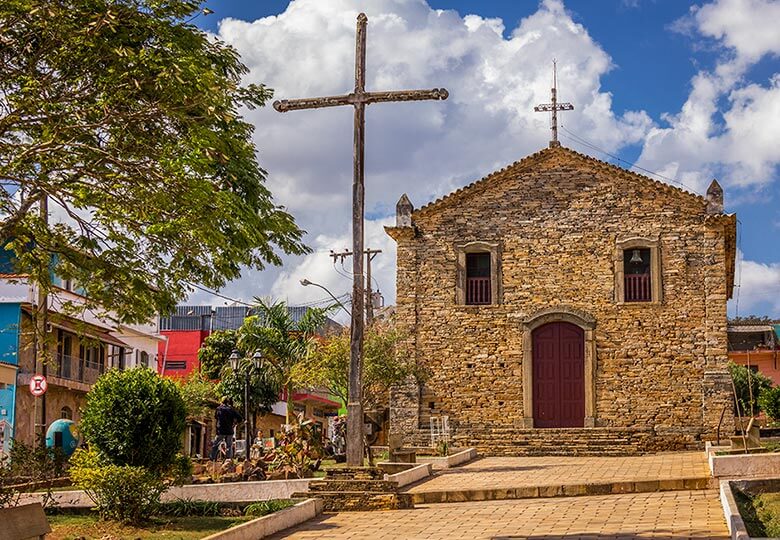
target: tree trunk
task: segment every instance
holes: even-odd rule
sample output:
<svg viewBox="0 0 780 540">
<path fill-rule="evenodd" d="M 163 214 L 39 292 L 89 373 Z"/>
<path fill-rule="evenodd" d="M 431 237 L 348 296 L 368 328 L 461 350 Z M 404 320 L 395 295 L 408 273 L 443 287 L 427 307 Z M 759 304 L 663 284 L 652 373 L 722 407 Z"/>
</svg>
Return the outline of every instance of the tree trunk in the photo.
<svg viewBox="0 0 780 540">
<path fill-rule="evenodd" d="M 286 405 L 286 423 L 291 424 L 295 416 L 293 401 L 293 387 L 292 382 L 288 382 L 286 389 L 287 396 Z"/>
</svg>

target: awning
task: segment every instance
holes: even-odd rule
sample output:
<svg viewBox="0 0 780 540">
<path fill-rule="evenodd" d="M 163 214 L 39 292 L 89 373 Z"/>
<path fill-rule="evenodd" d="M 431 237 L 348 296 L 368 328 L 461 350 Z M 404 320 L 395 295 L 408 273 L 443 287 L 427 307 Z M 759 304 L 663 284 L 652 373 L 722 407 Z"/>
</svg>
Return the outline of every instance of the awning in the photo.
<svg viewBox="0 0 780 540">
<path fill-rule="evenodd" d="M 16 366 L 3 363 L 0 363 L 0 384 L 15 385 L 16 383 L 16 378 L 17 368 Z"/>
<path fill-rule="evenodd" d="M 62 329 L 72 333 L 80 337 L 84 337 L 94 339 L 104 343 L 111 344 L 120 347 L 129 348 L 133 347 L 114 336 L 109 333 L 110 329 L 100 327 L 94 324 L 67 317 L 57 313 L 49 312 L 49 324 L 53 327 Z M 24 311 L 32 315 L 32 309 L 23 306 Z"/>
</svg>

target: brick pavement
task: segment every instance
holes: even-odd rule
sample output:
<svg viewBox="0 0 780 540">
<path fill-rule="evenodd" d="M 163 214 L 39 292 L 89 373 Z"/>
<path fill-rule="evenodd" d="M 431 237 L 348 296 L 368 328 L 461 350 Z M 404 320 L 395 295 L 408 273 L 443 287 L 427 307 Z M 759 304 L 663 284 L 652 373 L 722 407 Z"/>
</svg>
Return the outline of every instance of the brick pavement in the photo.
<svg viewBox="0 0 780 540">
<path fill-rule="evenodd" d="M 439 539 L 550 540 L 600 539 L 605 540 L 656 538 L 670 540 L 716 540 L 729 538 L 717 492 L 713 490 L 700 490 L 616 495 L 477 502 L 420 506 L 415 509 L 377 512 L 347 512 L 324 515 L 271 537 L 275 539 L 288 538 L 296 540 L 327 539 L 331 540 L 364 539 L 435 540 Z"/>
<path fill-rule="evenodd" d="M 657 480 L 688 478 L 707 478 L 709 473 L 704 452 L 676 452 L 624 457 L 562 457 L 554 456 L 532 457 L 491 457 L 481 458 L 463 466 L 437 472 L 433 478 L 412 487 L 408 491 L 413 493 L 426 491 L 510 488 L 529 486 L 553 486 L 610 482 Z"/>
</svg>

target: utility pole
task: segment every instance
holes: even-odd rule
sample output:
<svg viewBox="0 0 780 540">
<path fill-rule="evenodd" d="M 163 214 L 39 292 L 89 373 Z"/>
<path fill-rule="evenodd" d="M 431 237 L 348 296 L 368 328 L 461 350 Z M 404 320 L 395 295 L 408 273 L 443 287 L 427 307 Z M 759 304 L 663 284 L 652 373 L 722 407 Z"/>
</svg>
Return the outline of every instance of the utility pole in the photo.
<svg viewBox="0 0 780 540">
<path fill-rule="evenodd" d="M 382 250 L 375 250 L 368 248 L 363 252 L 366 256 L 366 314 L 366 325 L 369 326 L 372 324 L 374 316 L 373 309 L 371 263 L 376 256 L 382 252 Z M 343 252 L 335 252 L 331 250 L 330 255 L 334 260 L 334 265 L 338 258 L 343 263 L 346 258 L 353 255 L 353 251 L 345 249 Z"/>
<path fill-rule="evenodd" d="M 35 343 L 37 343 L 35 359 L 35 367 L 34 374 L 39 373 L 38 368 L 40 368 L 40 372 L 45 378 L 47 374 L 47 360 L 48 356 L 47 345 L 48 309 L 48 293 L 47 289 L 39 284 L 37 290 L 36 331 L 36 338 Z M 41 435 L 40 442 L 41 446 L 45 446 L 46 426 L 46 392 L 40 397 L 41 403 L 41 414 L 40 421 Z M 45 225 L 48 225 L 48 196 L 44 194 L 40 197 L 39 206 L 39 214 L 40 218 Z M 47 268 L 43 269 L 44 272 L 50 272 L 48 257 L 46 263 Z M 35 398 L 37 403 L 38 398 Z"/>
<path fill-rule="evenodd" d="M 366 38 L 368 17 L 363 13 L 357 16 L 355 66 L 355 86 L 351 93 L 342 95 L 277 101 L 273 103 L 273 108 L 279 112 L 340 106 L 354 106 L 353 132 L 352 236 L 354 253 L 364 252 L 364 217 L 365 195 L 364 163 L 365 151 L 365 108 L 372 103 L 432 100 L 446 100 L 449 94 L 446 89 L 386 91 L 367 92 L 365 88 L 366 76 Z M 364 430 L 362 406 L 362 373 L 364 330 L 363 311 L 363 257 L 353 257 L 353 273 L 352 314 L 350 332 L 350 365 L 349 374 L 347 436 L 347 465 L 353 466 L 363 466 L 364 446 Z"/>
</svg>

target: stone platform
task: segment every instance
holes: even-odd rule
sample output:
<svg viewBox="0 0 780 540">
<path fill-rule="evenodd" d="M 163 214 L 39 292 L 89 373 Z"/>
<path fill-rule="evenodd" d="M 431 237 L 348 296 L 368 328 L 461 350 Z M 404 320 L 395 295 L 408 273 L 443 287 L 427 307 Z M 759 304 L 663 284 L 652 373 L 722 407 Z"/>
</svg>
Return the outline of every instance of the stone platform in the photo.
<svg viewBox="0 0 780 540">
<path fill-rule="evenodd" d="M 706 459 L 702 452 L 673 452 L 658 454 L 623 457 L 520 457 L 516 458 L 496 457 L 481 458 L 464 466 L 435 473 L 431 479 L 415 485 L 407 490 L 415 504 L 572 496 L 686 490 L 701 490 L 714 486 L 708 471 Z"/>
</svg>

